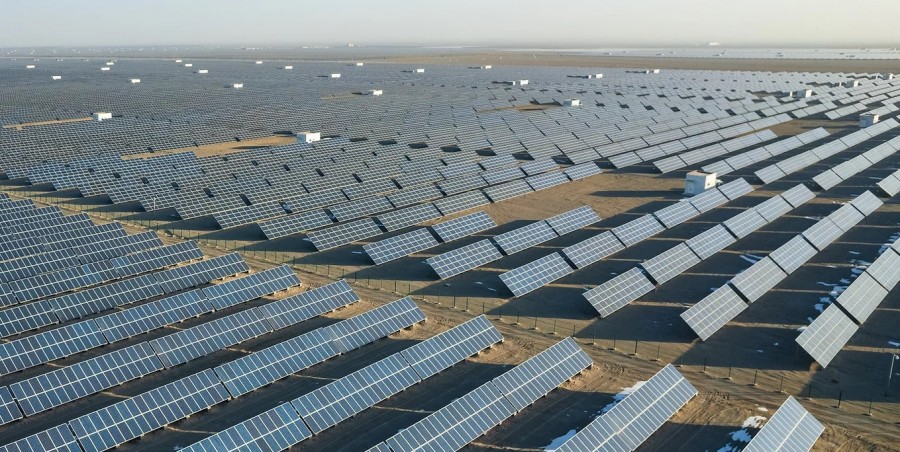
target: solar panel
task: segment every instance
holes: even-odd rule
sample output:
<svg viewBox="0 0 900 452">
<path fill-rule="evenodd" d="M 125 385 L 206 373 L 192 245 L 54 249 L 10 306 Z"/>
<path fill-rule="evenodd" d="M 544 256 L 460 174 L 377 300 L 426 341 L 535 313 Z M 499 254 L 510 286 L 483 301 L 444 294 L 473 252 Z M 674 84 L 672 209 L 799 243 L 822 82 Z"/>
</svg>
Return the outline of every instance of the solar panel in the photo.
<svg viewBox="0 0 900 452">
<path fill-rule="evenodd" d="M 508 182 L 483 189 L 483 193 L 494 203 L 520 196 L 533 191 L 533 190 L 523 179 L 519 179 Z"/>
<path fill-rule="evenodd" d="M 704 341 L 748 307 L 730 286 L 726 285 L 719 288 L 684 312 L 680 316 L 700 338 Z"/>
<path fill-rule="evenodd" d="M 611 231 L 626 247 L 631 246 L 639 242 L 664 230 L 664 227 L 654 218 L 652 214 L 648 214 L 612 229 Z"/>
<path fill-rule="evenodd" d="M 829 169 L 813 177 L 813 181 L 823 190 L 828 190 L 841 183 L 843 179 L 830 169 Z"/>
<path fill-rule="evenodd" d="M 798 184 L 790 189 L 783 192 L 780 196 L 792 206 L 795 208 L 804 204 L 815 197 L 815 194 L 802 184 Z"/>
<path fill-rule="evenodd" d="M 866 217 L 883 205 L 882 201 L 869 191 L 865 191 L 849 203 L 858 210 Z"/>
<path fill-rule="evenodd" d="M 14 442 L 0 447 L 0 452 L 81 452 L 82 450 L 67 423 L 48 429 Z"/>
<path fill-rule="evenodd" d="M 446 279 L 490 262 L 500 259 L 502 256 L 496 246 L 488 239 L 485 239 L 447 252 L 427 259 L 426 262 L 438 274 L 441 279 Z"/>
<path fill-rule="evenodd" d="M 377 217 L 379 221 L 385 228 L 389 232 L 394 231 L 443 216 L 433 204 L 421 204 L 408 207 L 398 210 L 382 214 Z"/>
<path fill-rule="evenodd" d="M 485 205 L 490 203 L 490 201 L 483 192 L 477 190 L 444 197 L 446 198 L 435 200 L 433 203 L 440 211 L 444 215 L 449 215 L 477 207 Z"/>
<path fill-rule="evenodd" d="M 633 393 L 627 396 L 606 413 L 601 415 L 557 448 L 558 452 L 573 452 L 589 450 L 617 450 L 626 451 L 635 450 L 691 399 L 697 394 L 697 390 L 671 365 L 667 365 Z"/>
<path fill-rule="evenodd" d="M 559 253 L 554 253 L 503 273 L 499 276 L 501 280 L 512 293 L 516 296 L 522 296 L 534 290 L 573 272 L 572 268 Z"/>
<path fill-rule="evenodd" d="M 727 200 L 733 200 L 738 198 L 753 191 L 753 187 L 742 178 L 730 182 L 719 186 L 718 185 L 717 189 L 729 199 Z"/>
<path fill-rule="evenodd" d="M 836 301 L 842 307 L 860 324 L 866 321 L 871 314 L 884 299 L 888 293 L 869 273 L 863 272 L 839 295 Z"/>
<path fill-rule="evenodd" d="M 379 241 L 364 245 L 363 249 L 376 265 L 380 265 L 439 245 L 438 243 L 430 232 L 426 229 L 422 228 Z"/>
<path fill-rule="evenodd" d="M 753 438 L 743 450 L 747 452 L 787 451 L 798 452 L 809 451 L 815 444 L 818 438 L 824 431 L 824 426 L 800 405 L 794 398 L 789 396 L 772 417 Z"/>
<path fill-rule="evenodd" d="M 200 289 L 181 293 L 127 309 L 102 316 L 95 319 L 97 325 L 109 342 L 114 342 L 138 335 L 170 324 L 175 323 L 213 311 L 213 307 L 205 300 Z"/>
<path fill-rule="evenodd" d="M 4 386 L 5 387 L 0 387 L 0 425 L 2 425 L 22 418 L 23 417 L 22 413 L 8 388 Z"/>
<path fill-rule="evenodd" d="M 319 433 L 395 394 L 421 381 L 416 373 L 398 353 L 381 360 L 319 388 L 292 401 L 292 404 L 313 433 Z"/>
<path fill-rule="evenodd" d="M 551 172 L 527 177 L 523 180 L 535 191 L 546 189 L 566 183 L 570 181 L 563 172 Z"/>
<path fill-rule="evenodd" d="M 520 411 L 587 368 L 593 365 L 591 358 L 580 348 L 574 340 L 570 337 L 559 342 L 535 356 L 492 380 L 499 390 L 510 403 L 516 412 Z"/>
<path fill-rule="evenodd" d="M 706 259 L 737 241 L 722 225 L 717 225 L 712 228 L 689 239 L 684 242 L 701 260 Z"/>
<path fill-rule="evenodd" d="M 301 322 L 359 301 L 359 297 L 344 279 L 302 293 L 266 304 L 257 308 L 266 318 L 271 325 L 273 329 L 281 329 Z"/>
<path fill-rule="evenodd" d="M 844 232 L 846 232 L 865 218 L 863 214 L 862 214 L 850 204 L 845 204 L 826 217 L 834 223 L 839 228 Z"/>
<path fill-rule="evenodd" d="M 771 222 L 790 211 L 793 207 L 780 196 L 776 196 L 765 201 L 755 207 L 756 212 L 760 214 L 767 222 Z"/>
<path fill-rule="evenodd" d="M 546 221 L 539 221 L 528 225 L 520 227 L 508 232 L 497 235 L 492 239 L 506 255 L 510 255 L 544 242 L 554 239 L 558 236 Z"/>
<path fill-rule="evenodd" d="M 562 251 L 566 258 L 573 262 L 577 269 L 581 269 L 606 257 L 624 249 L 624 245 L 609 231 L 607 231 L 587 239 L 565 248 Z"/>
<path fill-rule="evenodd" d="M 563 171 L 572 181 L 583 179 L 603 172 L 594 162 L 586 162 L 588 163 L 583 163 L 572 166 L 565 169 Z"/>
<path fill-rule="evenodd" d="M 88 451 L 99 451 L 112 448 L 229 399 L 228 393 L 216 377 L 212 370 L 208 369 L 121 401 L 107 407 L 76 418 L 68 423 L 79 442 Z"/>
<path fill-rule="evenodd" d="M 900 280 L 900 255 L 892 249 L 888 248 L 870 265 L 866 268 L 865 272 L 867 273 L 887 290 L 891 291 Z"/>
<path fill-rule="evenodd" d="M 9 386 L 26 416 L 30 416 L 107 389 L 162 369 L 162 365 L 150 345 L 145 342 L 105 354 L 20 381 Z"/>
<path fill-rule="evenodd" d="M 816 254 L 817 250 L 808 243 L 802 235 L 797 235 L 786 243 L 769 254 L 769 256 L 785 273 L 790 274 L 804 264 Z"/>
<path fill-rule="evenodd" d="M 739 214 L 732 217 L 725 221 L 723 224 L 730 232 L 738 238 L 743 238 L 766 224 L 767 220 L 760 215 L 755 209 L 748 209 Z"/>
<path fill-rule="evenodd" d="M 58 320 L 51 306 L 45 301 L 41 301 L 32 303 L 16 306 L 0 311 L 0 337 L 8 337 L 22 332 L 36 329 L 48 325 L 58 323 Z"/>
<path fill-rule="evenodd" d="M 420 421 L 390 437 L 385 442 L 393 452 L 413 452 L 422 450 L 445 451 L 455 451 L 487 432 L 515 413 L 513 408 L 493 383 L 488 382 L 429 415 Z"/>
<path fill-rule="evenodd" d="M 155 339 L 150 342 L 153 349 L 166 368 L 170 368 L 175 366 L 255 337 L 260 336 L 271 331 L 270 325 L 262 315 L 256 309 L 248 309 Z"/>
<path fill-rule="evenodd" d="M 94 321 L 87 320 L 0 344 L 0 375 L 6 375 L 14 372 L 32 367 L 103 345 L 106 341 Z"/>
<path fill-rule="evenodd" d="M 216 452 L 228 450 L 243 450 L 276 451 L 285 450 L 309 438 L 312 434 L 306 426 L 299 415 L 290 403 L 285 403 L 226 429 L 180 450 L 184 452 Z"/>
<path fill-rule="evenodd" d="M 47 300 L 47 304 L 52 308 L 56 315 L 62 321 L 78 318 L 153 297 L 163 293 L 153 274 L 147 274 L 75 292 Z"/>
<path fill-rule="evenodd" d="M 371 218 L 368 218 L 340 224 L 328 228 L 308 233 L 308 237 L 317 250 L 322 251 L 330 249 L 357 241 L 373 237 L 382 233 L 380 229 Z"/>
<path fill-rule="evenodd" d="M 300 335 L 224 364 L 215 368 L 215 372 L 231 394 L 235 397 L 257 389 L 330 358 L 354 349 L 424 320 L 425 316 L 412 300 L 407 297 L 379 307 L 335 324 Z"/>
<path fill-rule="evenodd" d="M 481 315 L 444 332 L 418 343 L 404 350 L 399 353 L 414 370 L 420 379 L 424 380 L 477 353 L 503 340 L 502 336 L 485 316 Z"/>
<path fill-rule="evenodd" d="M 301 284 L 300 280 L 289 266 L 283 265 L 265 270 L 247 276 L 207 287 L 201 289 L 208 303 L 220 310 L 257 298 L 291 288 Z"/>
<path fill-rule="evenodd" d="M 886 194 L 891 197 L 896 196 L 900 191 L 900 180 L 893 175 L 889 175 L 875 184 Z"/>
<path fill-rule="evenodd" d="M 832 243 L 843 234 L 843 231 L 838 227 L 828 218 L 823 218 L 803 232 L 802 236 L 811 243 L 814 247 L 820 251 Z"/>
<path fill-rule="evenodd" d="M 755 301 L 775 286 L 787 276 L 770 257 L 765 257 L 746 270 L 740 273 L 731 280 L 733 287 L 751 303 Z"/>
<path fill-rule="evenodd" d="M 431 229 L 435 232 L 442 242 L 448 242 L 479 232 L 495 227 L 496 223 L 483 211 L 479 211 L 474 213 L 433 225 Z"/>
<path fill-rule="evenodd" d="M 600 221 L 601 219 L 591 207 L 587 206 L 583 206 L 549 218 L 546 221 L 556 233 L 557 235 L 561 236 L 584 227 Z"/>
<path fill-rule="evenodd" d="M 324 210 L 314 210 L 295 214 L 257 223 L 266 239 L 271 240 L 306 231 L 325 226 L 331 225 L 333 221 Z"/>
<path fill-rule="evenodd" d="M 703 213 L 707 212 L 729 201 L 722 193 L 717 190 L 708 190 L 691 198 L 689 202 L 699 211 Z"/>
<path fill-rule="evenodd" d="M 797 337 L 796 342 L 817 362 L 825 368 L 857 330 L 858 326 L 848 317 L 842 313 L 837 305 L 832 304 L 821 314 Z"/>
<path fill-rule="evenodd" d="M 652 214 L 667 228 L 670 228 L 682 223 L 700 214 L 700 213 L 690 202 L 682 201 L 683 202 L 678 202 L 667 207 L 656 211 Z"/>
<path fill-rule="evenodd" d="M 783 171 L 777 166 L 773 164 L 756 171 L 754 174 L 765 184 L 768 184 L 786 176 L 785 172 Z"/>
<path fill-rule="evenodd" d="M 643 262 L 641 266 L 657 284 L 662 284 L 684 271 L 700 262 L 700 260 L 686 244 L 682 243 L 654 257 Z"/>
<path fill-rule="evenodd" d="M 606 317 L 631 302 L 653 290 L 655 285 L 637 268 L 633 268 L 588 291 L 582 295 L 588 300 L 601 317 Z"/>
<path fill-rule="evenodd" d="M 164 293 L 172 293 L 180 290 L 198 286 L 211 281 L 242 273 L 249 272 L 249 268 L 239 253 L 232 253 L 204 260 L 199 262 L 154 273 L 154 276 Z"/>
</svg>

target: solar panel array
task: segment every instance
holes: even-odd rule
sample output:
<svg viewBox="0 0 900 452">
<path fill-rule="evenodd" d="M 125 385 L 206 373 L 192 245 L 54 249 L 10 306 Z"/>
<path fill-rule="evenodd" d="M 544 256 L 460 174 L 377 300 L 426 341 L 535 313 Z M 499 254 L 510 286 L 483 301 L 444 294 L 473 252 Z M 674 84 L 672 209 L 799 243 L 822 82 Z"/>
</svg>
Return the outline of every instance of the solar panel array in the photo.
<svg viewBox="0 0 900 452">
<path fill-rule="evenodd" d="M 556 450 L 560 452 L 595 450 L 635 450 L 680 409 L 699 392 L 671 365 L 667 365 L 639 388 L 619 402 L 611 409 L 597 418 L 562 444 Z"/>
<path fill-rule="evenodd" d="M 787 450 L 800 452 L 809 451 L 815 444 L 818 438 L 824 431 L 824 426 L 799 404 L 794 398 L 789 396 L 772 417 L 763 426 L 747 445 L 744 450 L 748 452 L 755 452 Z"/>
</svg>

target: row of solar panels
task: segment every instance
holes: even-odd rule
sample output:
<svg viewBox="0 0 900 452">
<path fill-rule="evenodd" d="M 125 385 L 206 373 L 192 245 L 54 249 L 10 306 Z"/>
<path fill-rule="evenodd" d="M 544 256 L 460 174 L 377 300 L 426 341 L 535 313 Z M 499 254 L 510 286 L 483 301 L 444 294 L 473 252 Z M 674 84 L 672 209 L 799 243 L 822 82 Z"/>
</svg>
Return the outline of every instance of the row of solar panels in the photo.
<svg viewBox="0 0 900 452">
<path fill-rule="evenodd" d="M 589 206 L 583 206 L 562 214 L 515 229 L 429 258 L 425 261 L 438 275 L 443 280 L 502 258 L 505 255 L 510 255 L 564 235 L 601 220 Z"/>
<path fill-rule="evenodd" d="M 686 323 L 696 332 L 701 339 L 705 340 L 742 312 L 813 257 L 882 205 L 882 201 L 870 192 L 866 191 L 862 194 L 805 230 L 760 260 L 681 314 Z"/>
<path fill-rule="evenodd" d="M 783 139 L 767 145 L 758 147 L 752 150 L 735 155 L 726 159 L 711 163 L 702 167 L 702 170 L 707 173 L 716 173 L 719 177 L 754 164 L 782 154 L 826 137 L 830 134 L 825 129 L 820 127 L 794 136 Z"/>
</svg>

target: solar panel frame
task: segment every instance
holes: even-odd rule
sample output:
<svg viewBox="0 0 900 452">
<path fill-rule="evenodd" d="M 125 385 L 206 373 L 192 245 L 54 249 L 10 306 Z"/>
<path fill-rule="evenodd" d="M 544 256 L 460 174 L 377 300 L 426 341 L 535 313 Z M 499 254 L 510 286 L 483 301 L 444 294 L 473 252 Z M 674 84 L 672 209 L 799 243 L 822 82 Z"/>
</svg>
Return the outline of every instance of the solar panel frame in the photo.
<svg viewBox="0 0 900 452">
<path fill-rule="evenodd" d="M 702 260 L 708 258 L 736 242 L 735 238 L 723 225 L 719 224 L 685 241 L 684 244 L 688 247 Z"/>
<path fill-rule="evenodd" d="M 724 285 L 705 297 L 685 311 L 679 315 L 704 342 L 726 324 L 742 312 L 747 309 L 747 305 L 730 286 Z"/>
<path fill-rule="evenodd" d="M 747 452 L 785 451 L 802 452 L 811 450 L 819 437 L 824 431 L 824 426 L 799 404 L 793 397 L 789 396 L 772 417 L 752 439 L 743 450 Z"/>
<path fill-rule="evenodd" d="M 80 446 L 71 430 L 67 424 L 61 424 L 22 439 L 0 447 L 0 452 L 83 452 Z"/>
<path fill-rule="evenodd" d="M 747 301 L 751 303 L 757 300 L 788 276 L 771 258 L 767 256 L 734 277 L 730 282 L 734 289 L 742 295 Z"/>
<path fill-rule="evenodd" d="M 670 280 L 689 268 L 699 263 L 700 259 L 684 242 L 661 253 L 654 257 L 644 261 L 641 266 L 648 275 L 658 284 L 662 284 Z"/>
<path fill-rule="evenodd" d="M 702 213 L 688 201 L 681 201 L 659 210 L 655 211 L 653 214 L 666 228 L 671 228 L 699 215 Z"/>
<path fill-rule="evenodd" d="M 574 272 L 572 268 L 559 253 L 553 253 L 510 270 L 499 275 L 501 280 L 514 296 L 519 297 Z"/>
<path fill-rule="evenodd" d="M 399 352 L 405 361 L 415 372 L 420 380 L 424 380 L 440 372 L 461 361 L 503 341 L 503 338 L 486 316 L 481 315 L 416 344 Z"/>
<path fill-rule="evenodd" d="M 488 239 L 484 239 L 479 241 L 444 253 L 427 259 L 425 261 L 438 275 L 442 279 L 446 279 L 502 258 L 502 256 L 496 246 Z"/>
<path fill-rule="evenodd" d="M 785 273 L 791 274 L 817 254 L 818 250 L 811 245 L 802 234 L 794 237 L 786 243 L 773 251 L 768 255 Z"/>
<path fill-rule="evenodd" d="M 599 222 L 601 219 L 591 207 L 587 206 L 583 206 L 549 218 L 545 220 L 558 236 L 561 236 L 590 225 Z"/>
<path fill-rule="evenodd" d="M 299 415 L 290 403 L 286 402 L 278 406 L 230 427 L 180 450 L 186 452 L 217 452 L 227 450 L 285 450 L 311 437 L 312 434 Z"/>
<path fill-rule="evenodd" d="M 610 280 L 587 291 L 583 295 L 586 299 L 603 318 L 607 317 L 636 299 L 654 290 L 655 286 L 637 267 L 622 273 Z"/>
<path fill-rule="evenodd" d="M 864 323 L 888 294 L 888 291 L 883 287 L 867 272 L 863 272 L 837 297 L 836 301 L 842 307 L 860 324 Z"/>
<path fill-rule="evenodd" d="M 626 247 L 631 246 L 647 238 L 657 234 L 665 229 L 663 225 L 651 214 L 648 214 L 612 229 L 611 231 Z"/>
<path fill-rule="evenodd" d="M 562 254 L 574 264 L 577 269 L 581 269 L 602 259 L 625 249 L 625 247 L 611 231 L 606 231 L 562 249 Z"/>
<path fill-rule="evenodd" d="M 357 302 L 361 299 L 344 279 L 295 295 L 268 303 L 257 308 L 270 324 L 273 330 L 284 328 L 337 309 Z"/>
<path fill-rule="evenodd" d="M 483 211 L 473 213 L 430 226 L 442 242 L 448 242 L 496 227 L 496 223 Z"/>
<path fill-rule="evenodd" d="M 495 236 L 491 240 L 507 255 L 511 255 L 536 245 L 553 239 L 559 236 L 546 221 L 538 221 Z"/>
</svg>

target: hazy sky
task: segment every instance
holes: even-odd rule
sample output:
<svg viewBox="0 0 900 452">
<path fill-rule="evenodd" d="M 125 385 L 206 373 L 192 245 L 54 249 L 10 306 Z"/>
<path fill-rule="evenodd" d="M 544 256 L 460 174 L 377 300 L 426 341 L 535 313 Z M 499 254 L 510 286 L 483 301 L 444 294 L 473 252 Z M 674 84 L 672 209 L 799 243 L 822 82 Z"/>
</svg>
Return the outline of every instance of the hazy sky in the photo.
<svg viewBox="0 0 900 452">
<path fill-rule="evenodd" d="M 445 0 L 397 0 L 377 1 L 355 0 L 155 0 L 5 0 L 0 15 L 0 47 L 37 46 L 157 45 L 186 44 L 278 44 L 299 45 L 340 43 L 426 45 L 590 46 L 595 47 L 630 45 L 663 46 L 695 45 L 715 41 L 724 45 L 805 46 L 863 46 L 900 47 L 900 0 L 870 0 L 857 3 L 845 0 Z"/>
</svg>

